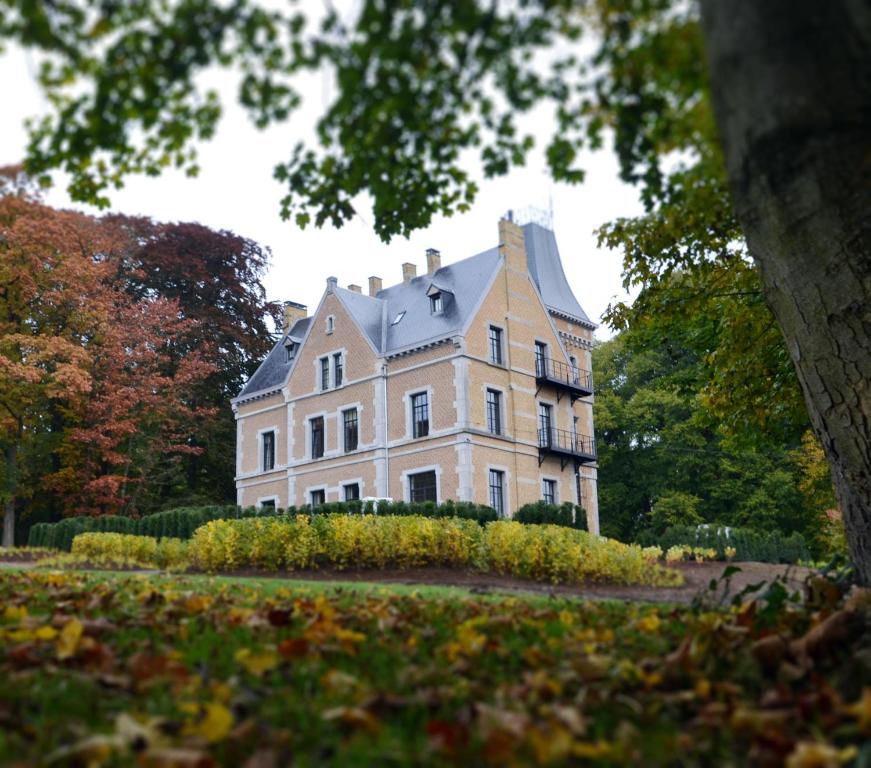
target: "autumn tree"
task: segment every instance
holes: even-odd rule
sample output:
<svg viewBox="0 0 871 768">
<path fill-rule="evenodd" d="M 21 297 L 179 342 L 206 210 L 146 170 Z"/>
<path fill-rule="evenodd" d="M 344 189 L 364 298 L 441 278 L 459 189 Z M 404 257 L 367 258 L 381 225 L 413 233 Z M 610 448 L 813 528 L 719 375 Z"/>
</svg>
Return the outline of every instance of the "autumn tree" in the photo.
<svg viewBox="0 0 871 768">
<path fill-rule="evenodd" d="M 0 442 L 4 451 L 3 488 L 5 545 L 13 542 L 17 510 L 52 497 L 62 514 L 95 514 L 136 510 L 137 496 L 149 475 L 153 457 L 198 452 L 202 449 L 186 443 L 193 422 L 211 413 L 187 398 L 185 393 L 211 373 L 211 367 L 194 351 L 178 362 L 169 360 L 175 341 L 190 333 L 195 321 L 182 317 L 176 302 L 158 297 L 137 301 L 118 285 L 109 254 L 123 247 L 124 239 L 118 228 L 82 214 L 45 207 L 27 188 L 9 189 L 0 198 L 0 408 Z"/>
<path fill-rule="evenodd" d="M 172 463 L 177 475 L 164 483 L 158 502 L 204 500 L 223 502 L 235 500 L 235 419 L 229 403 L 273 346 L 272 329 L 280 324 L 279 305 L 267 302 L 262 281 L 270 256 L 269 250 L 254 241 L 225 230 L 215 231 L 196 223 L 161 223 L 146 219 L 116 215 L 108 217 L 106 222 L 121 229 L 126 237 L 127 246 L 111 255 L 118 282 L 137 302 L 158 296 L 176 303 L 183 318 L 191 321 L 185 334 L 175 334 L 170 356 L 176 365 L 193 353 L 212 366 L 212 374 L 186 391 L 187 401 L 212 410 L 213 415 L 196 423 L 188 436 L 188 444 L 203 449 Z"/>
<path fill-rule="evenodd" d="M 704 281 L 709 270 L 745 258 L 744 237 L 760 270 L 762 290 L 785 339 L 813 423 L 831 464 L 859 579 L 871 585 L 871 424 L 869 398 L 869 201 L 871 10 L 858 0 L 812 3 L 702 0 L 700 4 L 665 0 L 533 0 L 527 3 L 364 2 L 350 25 L 332 10 L 314 22 L 299 13 L 265 10 L 252 2 L 193 0 L 168 7 L 156 1 L 117 6 L 79 0 L 42 4 L 4 0 L 0 34 L 47 53 L 40 79 L 56 110 L 33 128 L 28 164 L 35 174 L 61 167 L 70 173 L 72 196 L 106 205 L 106 191 L 132 172 L 156 173 L 170 163 L 196 173 L 195 141 L 212 135 L 220 113 L 218 95 L 198 89 L 197 74 L 212 63 L 235 66 L 242 74 L 238 97 L 260 127 L 285 119 L 300 101 L 292 77 L 326 65 L 336 78 L 336 95 L 318 124 L 317 147 L 295 146 L 275 174 L 289 186 L 282 213 L 300 224 L 344 223 L 353 215 L 360 192 L 372 196 L 375 230 L 385 238 L 427 225 L 434 214 L 465 211 L 478 192 L 469 154 L 476 151 L 483 173 L 493 177 L 523 163 L 539 138 L 554 179 L 582 181 L 577 152 L 585 146 L 599 147 L 612 135 L 623 179 L 638 185 L 645 208 L 625 243 L 627 281 L 649 288 L 678 268 Z M 520 115 L 541 104 L 553 110 L 553 135 L 538 138 L 521 129 Z M 592 48 L 582 42 L 592 32 Z"/>
</svg>

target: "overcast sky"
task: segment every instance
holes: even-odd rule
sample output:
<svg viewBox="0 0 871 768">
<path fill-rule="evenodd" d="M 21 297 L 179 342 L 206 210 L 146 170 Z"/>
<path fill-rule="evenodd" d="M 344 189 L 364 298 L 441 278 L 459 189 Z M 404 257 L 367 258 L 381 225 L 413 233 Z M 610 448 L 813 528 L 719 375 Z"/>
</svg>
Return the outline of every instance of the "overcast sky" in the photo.
<svg viewBox="0 0 871 768">
<path fill-rule="evenodd" d="M 373 232 L 365 200 L 361 200 L 360 215 L 343 228 L 301 229 L 279 218 L 279 203 L 284 189 L 271 178 L 274 164 L 288 158 L 295 141 L 311 137 L 311 127 L 330 97 L 330 83 L 323 79 L 306 84 L 303 109 L 288 123 L 262 132 L 255 129 L 241 109 L 234 107 L 235 80 L 225 73 L 215 73 L 207 79 L 224 94 L 225 114 L 215 139 L 201 147 L 201 175 L 193 180 L 171 171 L 158 178 L 131 178 L 125 189 L 111 193 L 113 210 L 168 221 L 195 221 L 217 229 L 228 229 L 272 248 L 272 266 L 264 282 L 270 299 L 299 301 L 313 310 L 322 295 L 327 277 L 334 274 L 341 285 L 360 284 L 365 292 L 369 275 L 382 276 L 385 286 L 401 282 L 401 262 L 416 262 L 419 274 L 425 271 L 425 250 L 429 247 L 440 249 L 444 265 L 492 247 L 497 243 L 497 221 L 507 210 L 534 207 L 553 210 L 554 228 L 568 280 L 585 311 L 596 322 L 614 296 L 624 297 L 620 276 L 621 254 L 597 248 L 594 230 L 604 222 L 640 211 L 635 190 L 619 182 L 614 155 L 608 150 L 586 156 L 581 164 L 587 171 L 586 183 L 574 187 L 553 182 L 545 171 L 541 152 L 534 153 L 529 166 L 494 181 L 481 181 L 478 199 L 469 213 L 448 219 L 437 217 L 429 229 L 384 245 Z M 26 144 L 24 118 L 45 112 L 46 105 L 36 85 L 34 59 L 20 49 L 11 48 L 0 57 L 0 81 L 4 87 L 4 106 L 0 120 L 0 166 L 21 161 Z M 544 143 L 553 129 L 546 114 L 539 114 L 527 126 Z M 59 208 L 71 206 L 60 181 L 47 199 Z M 611 335 L 606 326 L 596 332 L 603 339 Z"/>
</svg>

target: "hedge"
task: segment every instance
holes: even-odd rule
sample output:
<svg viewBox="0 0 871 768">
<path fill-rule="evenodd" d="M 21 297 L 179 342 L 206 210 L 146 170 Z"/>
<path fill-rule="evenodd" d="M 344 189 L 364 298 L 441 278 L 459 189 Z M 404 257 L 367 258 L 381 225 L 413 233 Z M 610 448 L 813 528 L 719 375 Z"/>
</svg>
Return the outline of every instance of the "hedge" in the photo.
<svg viewBox="0 0 871 768">
<path fill-rule="evenodd" d="M 471 568 L 555 583 L 578 583 L 586 581 L 604 581 L 631 584 L 675 585 L 681 582 L 681 576 L 654 561 L 661 552 L 645 551 L 638 547 L 556 525 L 527 525 L 514 521 L 501 520 L 479 525 L 473 521 L 455 518 L 438 521 L 423 516 L 399 516 L 329 514 L 316 516 L 302 515 L 276 518 L 211 521 L 197 530 L 187 549 L 191 563 L 210 572 L 247 568 L 260 568 L 271 571 L 333 567 L 337 569 L 367 567 L 377 568 L 434 565 Z"/>
<path fill-rule="evenodd" d="M 751 561 L 792 564 L 810 559 L 810 552 L 803 537 L 798 532 L 787 535 L 777 531 L 763 532 L 745 528 L 728 528 L 723 526 L 709 525 L 707 526 L 671 526 L 660 535 L 647 531 L 638 536 L 638 543 L 642 545 L 658 545 L 665 551 L 674 546 L 683 546 L 709 548 L 715 550 L 719 560 L 727 560 L 725 549 L 733 548 L 736 553 L 732 561 Z"/>
<path fill-rule="evenodd" d="M 543 501 L 524 505 L 517 510 L 512 519 L 518 522 L 530 524 L 549 524 L 570 527 L 580 530 L 587 531 L 587 521 L 585 509 L 578 505 L 574 505 L 570 502 L 565 502 L 561 505 L 549 504 Z"/>
<path fill-rule="evenodd" d="M 38 523 L 31 527 L 28 542 L 29 547 L 43 547 L 69 551 L 75 535 L 88 532 L 109 532 L 165 538 L 190 539 L 197 528 L 212 520 L 270 517 L 282 514 L 294 515 L 299 514 L 365 513 L 378 515 L 403 516 L 414 515 L 435 518 L 456 518 L 473 520 L 481 524 L 498 519 L 497 513 L 490 507 L 469 502 L 447 501 L 439 506 L 432 502 L 412 503 L 380 501 L 331 502 L 313 509 L 309 507 L 281 509 L 247 507 L 243 508 L 233 505 L 176 508 L 156 513 L 139 519 L 119 516 L 85 517 L 67 518 L 57 523 Z"/>
</svg>

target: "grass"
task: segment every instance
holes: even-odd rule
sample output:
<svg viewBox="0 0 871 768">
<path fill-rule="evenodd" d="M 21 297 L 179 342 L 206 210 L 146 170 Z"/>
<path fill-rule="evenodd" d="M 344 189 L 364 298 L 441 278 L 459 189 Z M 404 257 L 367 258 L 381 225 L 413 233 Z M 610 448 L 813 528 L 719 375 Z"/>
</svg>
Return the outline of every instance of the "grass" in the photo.
<svg viewBox="0 0 871 768">
<path fill-rule="evenodd" d="M 711 765 L 748 763 L 832 766 L 857 759 L 860 749 L 871 754 L 871 690 L 860 683 L 871 678 L 861 649 L 868 646 L 871 608 L 860 601 L 844 606 L 837 587 L 819 591 L 814 602 L 801 605 L 773 587 L 763 601 L 746 594 L 740 608 L 712 609 L 475 594 L 461 588 L 219 577 L 147 575 L 19 569 L 0 572 L 0 763 L 106 766 L 241 765 L 250 758 L 275 765 L 439 765 L 574 764 Z M 810 749 L 825 759 L 801 762 Z"/>
</svg>

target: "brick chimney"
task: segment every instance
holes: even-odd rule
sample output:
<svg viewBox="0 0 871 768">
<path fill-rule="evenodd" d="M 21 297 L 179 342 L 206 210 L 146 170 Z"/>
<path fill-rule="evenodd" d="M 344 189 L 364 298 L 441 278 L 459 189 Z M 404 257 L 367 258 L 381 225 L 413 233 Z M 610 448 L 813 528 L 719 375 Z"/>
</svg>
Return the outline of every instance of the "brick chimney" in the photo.
<svg viewBox="0 0 871 768">
<path fill-rule="evenodd" d="M 373 297 L 382 290 L 382 278 L 375 276 L 371 276 L 368 278 L 369 284 L 369 296 Z"/>
<path fill-rule="evenodd" d="M 402 264 L 403 283 L 408 284 L 416 277 L 416 265 L 412 263 L 407 262 Z"/>
<path fill-rule="evenodd" d="M 430 275 L 434 274 L 437 270 L 441 268 L 441 254 L 437 249 L 429 248 L 426 250 L 427 268 L 427 274 Z"/>
<path fill-rule="evenodd" d="M 354 284 L 350 284 L 346 287 L 349 291 L 354 292 L 360 294 L 362 293 L 362 289 L 361 286 Z"/>
<path fill-rule="evenodd" d="M 293 301 L 283 301 L 283 317 L 282 332 L 287 333 L 296 321 L 303 319 L 307 316 L 307 306 Z"/>
</svg>

